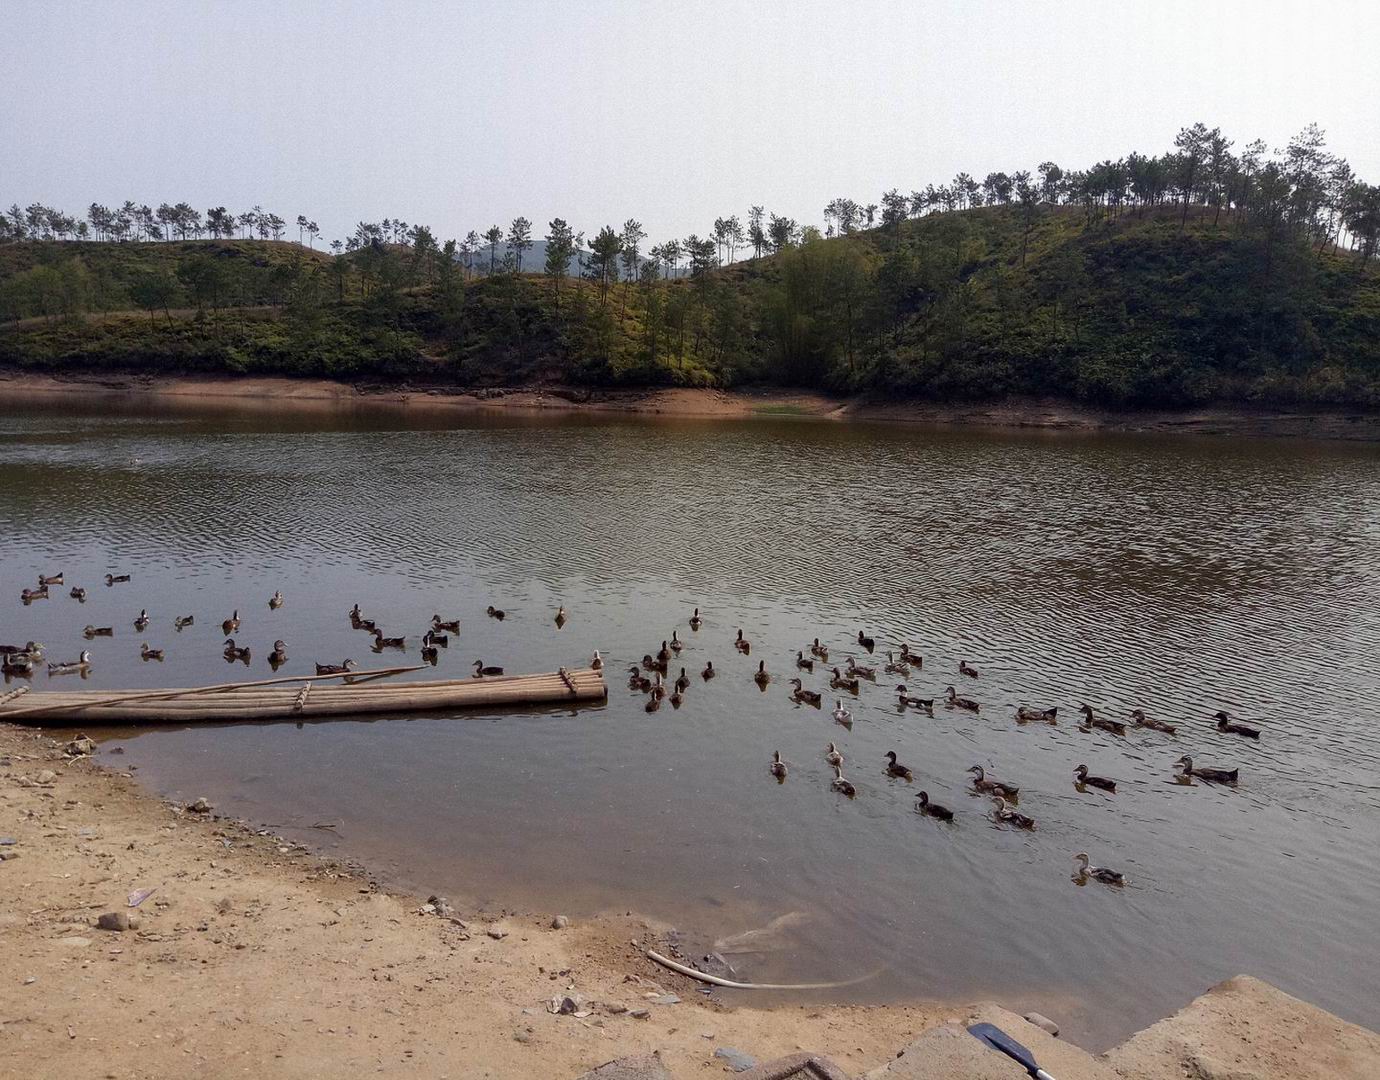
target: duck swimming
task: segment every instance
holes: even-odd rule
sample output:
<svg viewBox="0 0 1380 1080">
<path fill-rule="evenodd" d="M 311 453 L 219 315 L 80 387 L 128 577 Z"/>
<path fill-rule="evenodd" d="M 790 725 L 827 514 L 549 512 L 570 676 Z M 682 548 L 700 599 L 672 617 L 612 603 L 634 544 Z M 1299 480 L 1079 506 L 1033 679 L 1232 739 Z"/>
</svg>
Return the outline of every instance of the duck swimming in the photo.
<svg viewBox="0 0 1380 1080">
<path fill-rule="evenodd" d="M 930 801 L 927 792 L 923 791 L 918 792 L 916 810 L 920 813 L 944 821 L 952 821 L 954 817 L 953 811 L 939 804 Z"/>
<path fill-rule="evenodd" d="M 656 660 L 662 664 L 668 663 L 671 656 L 667 641 L 663 640 L 661 648 L 656 656 Z"/>
<path fill-rule="evenodd" d="M 981 705 L 972 699 L 957 695 L 954 686 L 948 686 L 946 690 L 947 698 L 946 703 L 947 707 L 962 709 L 978 713 Z"/>
<path fill-rule="evenodd" d="M 1029 830 L 1034 829 L 1035 823 L 1033 819 L 1009 807 L 1005 799 L 999 796 L 993 798 L 994 808 L 994 819 L 999 822 L 1008 824 L 1014 827 Z"/>
<path fill-rule="evenodd" d="M 251 655 L 250 647 L 238 647 L 232 638 L 228 638 L 225 643 L 224 656 L 227 662 L 232 663 L 238 661 L 248 666 Z"/>
<path fill-rule="evenodd" d="M 563 605 L 558 607 L 558 610 L 555 616 L 554 621 L 558 629 L 563 627 L 567 619 L 567 618 Z"/>
<path fill-rule="evenodd" d="M 840 766 L 835 764 L 834 769 L 835 775 L 833 781 L 831 781 L 831 789 L 842 794 L 849 799 L 856 797 L 856 788 L 850 781 L 843 777 Z"/>
<path fill-rule="evenodd" d="M 701 675 L 703 680 L 707 681 L 714 678 L 716 674 L 712 661 L 707 661 L 704 669 L 702 670 Z"/>
<path fill-rule="evenodd" d="M 815 658 L 827 663 L 829 656 L 829 651 L 828 647 L 823 645 L 818 638 L 815 638 L 811 647 L 812 654 Z"/>
<path fill-rule="evenodd" d="M 808 660 L 804 658 L 803 650 L 798 650 L 796 660 L 796 665 L 799 670 L 803 670 L 810 673 L 814 672 L 814 660 Z"/>
<path fill-rule="evenodd" d="M 591 669 L 598 671 L 602 670 L 604 665 L 600 651 L 596 649 L 590 662 Z"/>
<path fill-rule="evenodd" d="M 504 669 L 499 666 L 485 666 L 481 660 L 476 660 L 474 663 L 475 672 L 474 677 L 478 678 L 486 676 L 500 676 L 504 674 Z"/>
<path fill-rule="evenodd" d="M 780 781 L 784 781 L 787 775 L 787 766 L 782 762 L 779 750 L 774 752 L 773 761 L 770 767 L 770 773 Z"/>
<path fill-rule="evenodd" d="M 1057 724 L 1057 706 L 1042 710 L 1021 706 L 1016 709 L 1016 721 L 1021 724 L 1036 722 L 1040 722 L 1052 725 Z"/>
<path fill-rule="evenodd" d="M 1213 715 L 1219 732 L 1235 734 L 1252 739 L 1259 740 L 1261 734 L 1260 730 L 1239 722 L 1233 721 L 1227 713 L 1222 710 Z"/>
<path fill-rule="evenodd" d="M 70 597 L 80 602 L 84 603 L 87 597 L 87 592 L 85 588 L 74 586 L 69 593 Z"/>
<path fill-rule="evenodd" d="M 1081 764 L 1074 769 L 1075 785 L 1093 787 L 1116 794 L 1116 781 L 1112 779 L 1089 774 L 1087 765 Z"/>
<path fill-rule="evenodd" d="M 845 678 L 841 673 L 837 667 L 834 667 L 830 685 L 833 689 L 845 690 L 856 695 L 859 691 L 860 684 L 858 678 Z"/>
<path fill-rule="evenodd" d="M 857 636 L 857 641 L 858 645 L 866 649 L 870 653 L 874 651 L 875 645 L 875 639 L 868 637 L 860 630 Z"/>
<path fill-rule="evenodd" d="M 967 772 L 974 773 L 973 786 L 976 791 L 988 793 L 1011 798 L 1018 798 L 1020 789 L 1015 785 L 986 777 L 984 768 L 980 765 L 970 766 Z"/>
<path fill-rule="evenodd" d="M 822 705 L 822 693 L 804 690 L 800 678 L 795 678 L 789 681 L 793 687 L 792 698 L 798 703 L 818 708 Z"/>
<path fill-rule="evenodd" d="M 271 610 L 276 610 L 282 607 L 285 602 L 283 595 L 280 591 L 275 591 L 268 601 L 268 605 Z"/>
<path fill-rule="evenodd" d="M 884 669 L 886 673 L 899 675 L 908 677 L 910 672 L 910 666 L 903 660 L 899 662 L 895 660 L 892 652 L 886 652 L 887 662 Z"/>
<path fill-rule="evenodd" d="M 832 740 L 828 745 L 825 757 L 826 762 L 832 766 L 839 767 L 843 763 L 844 757 L 836 747 Z"/>
<path fill-rule="evenodd" d="M 892 777 L 904 779 L 908 781 L 914 780 L 911 768 L 897 761 L 897 754 L 893 751 L 888 751 L 885 756 L 889 763 L 886 768 L 887 774 Z"/>
<path fill-rule="evenodd" d="M 1135 726 L 1159 731 L 1172 735 L 1176 733 L 1176 726 L 1161 720 L 1148 718 L 1142 709 L 1135 709 L 1129 714 Z"/>
<path fill-rule="evenodd" d="M 1081 731 L 1087 732 L 1095 728 L 1120 736 L 1126 736 L 1126 725 L 1121 722 L 1095 716 L 1092 707 L 1083 703 L 1079 711 L 1086 719 L 1078 726 Z"/>
<path fill-rule="evenodd" d="M 375 639 L 374 645 L 371 647 L 376 651 L 380 651 L 387 648 L 392 649 L 405 649 L 405 637 L 385 637 L 381 631 L 376 628 L 373 632 Z"/>
<path fill-rule="evenodd" d="M 141 609 L 139 614 L 134 621 L 133 625 L 137 632 L 141 632 L 147 628 L 150 620 L 145 609 Z"/>
<path fill-rule="evenodd" d="M 118 583 L 128 583 L 131 579 L 130 574 L 105 574 L 105 583 L 108 587 Z"/>
<path fill-rule="evenodd" d="M 432 617 L 432 630 L 438 632 L 443 631 L 457 635 L 460 631 L 460 622 L 458 619 L 450 620 L 442 620 L 439 613 L 434 613 Z"/>
<path fill-rule="evenodd" d="M 672 634 L 669 644 L 672 652 L 677 654 L 682 651 L 684 644 L 680 640 L 674 628 Z"/>
<path fill-rule="evenodd" d="M 898 684 L 896 690 L 898 697 L 898 706 L 903 709 L 908 707 L 920 709 L 933 716 L 933 699 L 922 699 L 908 694 L 908 687 L 904 684 Z"/>
<path fill-rule="evenodd" d="M 649 691 L 651 687 L 651 680 L 644 675 L 638 666 L 632 665 L 629 669 L 630 674 L 629 683 L 629 690 L 638 691 L 645 693 Z"/>
<path fill-rule="evenodd" d="M 980 676 L 978 670 L 968 665 L 966 661 L 960 661 L 958 668 L 960 674 L 967 677 L 976 678 Z"/>
<path fill-rule="evenodd" d="M 448 648 L 449 640 L 448 635 L 438 634 L 434 629 L 427 629 L 422 638 L 422 646 L 434 649 L 439 648 Z M 597 664 L 592 662 L 592 666 L 596 669 L 602 667 L 602 660 L 599 660 L 599 655 L 596 650 L 595 657 Z"/>
<path fill-rule="evenodd" d="M 357 665 L 353 659 L 346 659 L 342 664 L 336 665 L 315 663 L 315 667 L 316 675 L 320 676 L 344 674 L 354 669 Z"/>
<path fill-rule="evenodd" d="M 64 584 L 64 573 L 60 572 L 58 574 L 49 576 L 39 575 L 38 580 L 38 584 L 40 588 L 53 585 L 60 586 Z"/>
<path fill-rule="evenodd" d="M 1107 868 L 1090 865 L 1088 853 L 1080 852 L 1072 857 L 1080 863 L 1075 873 L 1075 878 L 1080 884 L 1089 877 L 1106 884 L 1118 886 L 1124 886 L 1127 882 L 1125 876 L 1120 872 Z"/>
<path fill-rule="evenodd" d="M 37 589 L 32 589 L 24 588 L 21 592 L 21 600 L 23 604 L 27 605 L 36 600 L 47 600 L 49 596 L 47 587 L 41 587 Z"/>
<path fill-rule="evenodd" d="M 91 655 L 89 651 L 83 651 L 76 662 L 56 663 L 49 662 L 47 666 L 49 676 L 77 673 L 85 674 L 91 665 Z"/>
<path fill-rule="evenodd" d="M 848 675 L 852 678 L 864 678 L 875 681 L 876 677 L 876 668 L 858 665 L 855 659 L 851 656 L 848 657 Z"/>
<path fill-rule="evenodd" d="M 674 686 L 676 693 L 682 694 L 690 687 L 690 680 L 683 666 Z"/>
<path fill-rule="evenodd" d="M 237 609 L 233 612 L 231 617 L 223 621 L 222 626 L 222 632 L 226 637 L 239 630 L 240 622 Z"/>
<path fill-rule="evenodd" d="M 113 637 L 113 627 L 97 627 L 89 625 L 83 629 L 83 636 L 89 639 L 99 636 Z"/>
<path fill-rule="evenodd" d="M 506 612 L 491 605 L 486 608 L 486 614 L 490 617 L 499 620 L 503 620 L 506 616 Z"/>
<path fill-rule="evenodd" d="M 841 725 L 851 729 L 853 721 L 852 715 L 850 711 L 844 708 L 841 701 L 837 701 L 835 710 L 833 711 L 832 716 L 835 722 Z"/>
<path fill-rule="evenodd" d="M 144 662 L 155 661 L 162 662 L 164 659 L 164 650 L 150 648 L 147 643 L 141 643 L 141 658 Z"/>
<path fill-rule="evenodd" d="M 765 668 L 765 661 L 759 661 L 759 667 L 754 675 L 754 680 L 761 689 L 765 690 L 772 678 Z"/>
<path fill-rule="evenodd" d="M 194 615 L 183 616 L 175 617 L 175 629 L 180 632 L 183 629 L 194 624 Z"/>
<path fill-rule="evenodd" d="M 27 657 L 19 654 L 4 654 L 0 662 L 0 672 L 7 678 L 15 677 L 28 679 L 33 677 L 34 662 Z"/>
<path fill-rule="evenodd" d="M 1209 782 L 1231 785 L 1238 783 L 1239 768 L 1230 770 L 1207 767 L 1195 767 L 1191 756 L 1185 755 L 1175 763 L 1181 767 L 1183 778 L 1196 777 Z"/>
<path fill-rule="evenodd" d="M 737 650 L 744 654 L 750 654 L 751 646 L 750 642 L 743 637 L 743 631 L 740 627 L 737 631 L 737 636 L 734 644 Z"/>
<path fill-rule="evenodd" d="M 689 621 L 689 625 L 692 631 L 698 631 L 702 624 L 702 619 L 698 607 L 696 607 Z"/>
<path fill-rule="evenodd" d="M 902 643 L 900 650 L 901 660 L 906 663 L 912 665 L 918 669 L 923 669 L 923 659 L 920 654 L 912 653 L 909 649 L 908 644 Z"/>
<path fill-rule="evenodd" d="M 281 639 L 274 642 L 274 647 L 268 658 L 270 666 L 275 670 L 287 662 L 288 658 L 285 642 Z"/>
</svg>

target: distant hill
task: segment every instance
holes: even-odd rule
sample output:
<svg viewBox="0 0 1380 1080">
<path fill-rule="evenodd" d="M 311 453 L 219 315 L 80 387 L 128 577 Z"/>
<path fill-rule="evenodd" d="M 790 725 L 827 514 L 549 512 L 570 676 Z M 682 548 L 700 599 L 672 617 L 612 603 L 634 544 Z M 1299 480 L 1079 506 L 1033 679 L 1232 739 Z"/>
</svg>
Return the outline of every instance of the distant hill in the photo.
<svg viewBox="0 0 1380 1080">
<path fill-rule="evenodd" d="M 524 274 L 471 275 L 414 259 L 407 248 L 387 249 L 376 262 L 341 260 L 288 243 L 233 241 L 123 244 L 25 241 L 0 245 L 0 363 L 8 367 L 277 373 L 418 380 L 466 386 L 553 383 L 600 385 L 778 385 L 944 401 L 1038 395 L 1116 406 L 1182 405 L 1206 402 L 1317 403 L 1380 408 L 1380 272 L 1351 255 L 1206 207 L 1107 208 L 988 206 L 903 220 L 893 226 L 790 246 L 780 253 L 652 286 L 546 279 L 540 242 L 524 258 Z"/>
</svg>

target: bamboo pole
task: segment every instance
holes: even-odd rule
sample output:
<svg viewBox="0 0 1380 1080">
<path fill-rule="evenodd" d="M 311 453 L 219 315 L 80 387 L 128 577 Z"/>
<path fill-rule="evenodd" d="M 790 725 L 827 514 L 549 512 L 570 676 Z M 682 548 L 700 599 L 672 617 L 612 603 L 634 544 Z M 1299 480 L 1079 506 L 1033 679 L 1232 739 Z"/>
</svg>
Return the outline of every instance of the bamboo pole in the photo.
<svg viewBox="0 0 1380 1080">
<path fill-rule="evenodd" d="M 86 702 L 86 707 L 98 707 L 110 704 L 125 704 L 163 700 L 185 696 L 229 692 L 246 688 L 301 682 L 313 679 L 333 679 L 346 678 L 352 675 L 382 676 L 421 670 L 425 665 L 409 666 L 363 672 L 346 672 L 329 675 L 310 675 L 290 676 L 247 682 L 218 684 L 204 687 L 132 693 L 124 692 L 108 699 Z M 41 705 L 11 712 L 0 712 L 0 717 L 9 720 L 19 716 L 32 715 L 63 706 Z"/>
<path fill-rule="evenodd" d="M 61 700 L 10 713 L 0 708 L 0 718 L 9 719 L 57 714 L 57 723 L 112 721 L 150 723 L 204 720 L 217 721 L 333 716 L 417 710 L 569 702 L 606 698 L 607 690 L 601 673 L 588 668 L 572 672 L 396 684 L 362 689 L 349 686 L 313 687 L 306 701 L 299 691 L 283 684 L 315 680 L 311 677 L 266 680 L 247 684 L 231 684 L 236 690 L 211 687 L 112 697 L 78 692 L 57 693 Z"/>
</svg>

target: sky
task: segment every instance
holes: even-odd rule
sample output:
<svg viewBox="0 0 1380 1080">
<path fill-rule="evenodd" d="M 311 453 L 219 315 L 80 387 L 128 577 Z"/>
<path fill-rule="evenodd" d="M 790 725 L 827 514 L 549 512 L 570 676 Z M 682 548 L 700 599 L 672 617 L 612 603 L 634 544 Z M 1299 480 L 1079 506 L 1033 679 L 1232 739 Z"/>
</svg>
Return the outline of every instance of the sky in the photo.
<svg viewBox="0 0 1380 1080">
<path fill-rule="evenodd" d="M 442 240 L 526 215 L 539 237 L 555 215 L 588 232 L 636 217 L 653 241 L 708 231 L 714 219 L 759 205 L 804 223 L 821 223 L 823 206 L 838 195 L 875 203 L 882 192 L 1055 161 L 1069 169 L 1127 153 L 1165 151 L 1179 128 L 1201 119 L 1242 144 L 1260 136 L 1273 148 L 1314 120 L 1361 177 L 1380 183 L 1380 2 L 1049 0 L 830 0 L 494 0 L 487 2 L 240 0 L 158 2 L 6 0 L 0 25 L 0 203 L 41 201 L 80 215 L 91 201 L 265 208 L 293 222 L 300 212 L 320 223 L 324 240 L 345 237 L 359 220 L 427 223 Z"/>
</svg>

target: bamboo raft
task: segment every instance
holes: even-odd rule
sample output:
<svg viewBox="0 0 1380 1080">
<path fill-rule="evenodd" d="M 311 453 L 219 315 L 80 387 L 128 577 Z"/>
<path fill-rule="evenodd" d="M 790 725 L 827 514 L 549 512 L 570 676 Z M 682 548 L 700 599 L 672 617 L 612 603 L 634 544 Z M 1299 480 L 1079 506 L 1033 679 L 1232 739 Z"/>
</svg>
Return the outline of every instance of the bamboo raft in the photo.
<svg viewBox="0 0 1380 1080">
<path fill-rule="evenodd" d="M 389 713 L 595 701 L 608 697 L 601 670 L 563 668 L 553 673 L 359 685 L 421 669 L 417 666 L 322 676 L 292 676 L 258 681 L 201 687 L 137 691 L 50 691 L 26 693 L 22 690 L 0 695 L 0 721 L 45 727 L 313 719 Z M 316 685 L 341 679 L 346 685 Z"/>
</svg>

